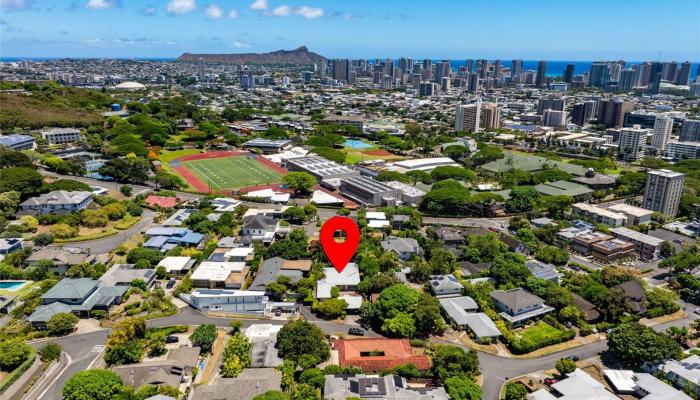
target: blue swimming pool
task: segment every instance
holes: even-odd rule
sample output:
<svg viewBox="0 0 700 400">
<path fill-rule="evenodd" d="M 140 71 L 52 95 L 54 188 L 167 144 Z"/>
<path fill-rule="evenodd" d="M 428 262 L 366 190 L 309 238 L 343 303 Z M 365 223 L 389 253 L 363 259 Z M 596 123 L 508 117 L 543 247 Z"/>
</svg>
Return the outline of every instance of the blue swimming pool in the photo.
<svg viewBox="0 0 700 400">
<path fill-rule="evenodd" d="M 344 145 L 351 148 L 356 149 L 363 149 L 371 148 L 375 147 L 371 144 L 369 144 L 360 140 L 349 139 L 344 142 Z"/>
<path fill-rule="evenodd" d="M 16 291 L 27 283 L 26 281 L 0 281 L 0 290 L 3 290 Z"/>
</svg>

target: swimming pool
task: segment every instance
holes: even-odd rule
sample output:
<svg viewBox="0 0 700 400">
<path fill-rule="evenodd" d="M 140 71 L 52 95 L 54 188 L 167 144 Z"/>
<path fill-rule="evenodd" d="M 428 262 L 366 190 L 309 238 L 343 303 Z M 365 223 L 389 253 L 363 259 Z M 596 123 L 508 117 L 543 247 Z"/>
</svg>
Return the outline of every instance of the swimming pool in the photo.
<svg viewBox="0 0 700 400">
<path fill-rule="evenodd" d="M 16 291 L 29 282 L 26 281 L 0 281 L 0 290 Z"/>
<path fill-rule="evenodd" d="M 374 145 L 364 142 L 360 140 L 349 139 L 344 142 L 344 145 L 351 148 L 356 149 L 363 149 L 372 148 L 375 146 Z"/>
</svg>

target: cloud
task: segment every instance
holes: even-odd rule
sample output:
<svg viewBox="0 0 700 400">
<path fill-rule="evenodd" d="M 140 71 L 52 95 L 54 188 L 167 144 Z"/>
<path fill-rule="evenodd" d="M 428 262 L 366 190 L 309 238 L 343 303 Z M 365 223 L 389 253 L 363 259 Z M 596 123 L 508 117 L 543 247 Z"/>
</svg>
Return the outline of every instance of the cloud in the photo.
<svg viewBox="0 0 700 400">
<path fill-rule="evenodd" d="M 205 10 L 205 12 L 210 19 L 219 19 L 224 15 L 224 11 L 223 8 L 218 5 L 214 4 L 210 4 Z"/>
<path fill-rule="evenodd" d="M 27 8 L 28 6 L 28 1 L 26 0 L 0 0 L 0 7 L 1 9 L 10 10 L 22 10 Z"/>
<path fill-rule="evenodd" d="M 298 8 L 294 11 L 296 15 L 302 16 L 307 19 L 312 19 L 321 17 L 324 15 L 324 11 L 322 8 L 318 8 L 303 6 Z"/>
<path fill-rule="evenodd" d="M 112 8 L 116 5 L 116 1 L 112 0 L 88 0 L 85 4 L 85 8 L 95 10 L 102 10 Z"/>
<path fill-rule="evenodd" d="M 266 0 L 256 0 L 248 6 L 250 7 L 248 8 L 255 10 L 266 10 L 268 7 L 268 1 Z"/>
<path fill-rule="evenodd" d="M 229 10 L 227 17 L 231 19 L 235 19 L 239 17 L 239 14 L 237 10 L 233 9 Z"/>
<path fill-rule="evenodd" d="M 293 10 L 290 6 L 286 5 L 282 5 L 277 7 L 272 10 L 271 15 L 273 16 L 280 17 L 284 17 L 288 16 L 292 14 Z"/>
<path fill-rule="evenodd" d="M 166 7 L 166 11 L 172 14 L 183 15 L 191 12 L 196 9 L 196 4 L 195 0 L 171 0 Z"/>
<path fill-rule="evenodd" d="M 236 40 L 236 41 L 233 42 L 232 47 L 237 48 L 250 48 L 251 46 L 251 44 Z"/>
<path fill-rule="evenodd" d="M 147 6 L 141 10 L 141 14 L 145 16 L 154 16 L 157 14 L 157 10 L 156 7 L 152 6 Z"/>
</svg>

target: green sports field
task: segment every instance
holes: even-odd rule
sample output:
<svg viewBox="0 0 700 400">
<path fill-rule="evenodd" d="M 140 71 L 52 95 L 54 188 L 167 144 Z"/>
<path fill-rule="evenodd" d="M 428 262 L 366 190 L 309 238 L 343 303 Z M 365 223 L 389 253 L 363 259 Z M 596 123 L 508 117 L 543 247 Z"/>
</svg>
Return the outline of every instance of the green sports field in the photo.
<svg viewBox="0 0 700 400">
<path fill-rule="evenodd" d="M 204 183 L 208 185 L 215 190 L 234 189 L 249 186 L 272 184 L 281 182 L 282 175 L 279 173 L 247 157 L 241 156 L 234 157 L 218 158 L 198 160 L 183 161 L 182 165 L 199 178 Z"/>
</svg>

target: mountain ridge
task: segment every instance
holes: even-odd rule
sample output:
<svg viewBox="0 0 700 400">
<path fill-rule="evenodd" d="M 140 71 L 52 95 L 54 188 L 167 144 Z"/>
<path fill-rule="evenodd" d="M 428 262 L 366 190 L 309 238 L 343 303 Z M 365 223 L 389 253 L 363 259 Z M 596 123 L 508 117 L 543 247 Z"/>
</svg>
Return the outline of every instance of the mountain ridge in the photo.
<svg viewBox="0 0 700 400">
<path fill-rule="evenodd" d="M 206 54 L 184 53 L 178 57 L 176 61 L 183 62 L 195 62 L 201 57 L 205 62 L 238 64 L 308 64 L 317 63 L 326 58 L 316 53 L 309 51 L 305 45 L 292 50 L 281 50 L 265 53 L 241 53 L 219 54 Z"/>
</svg>

